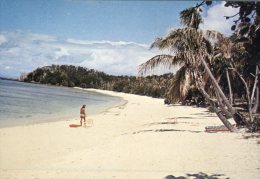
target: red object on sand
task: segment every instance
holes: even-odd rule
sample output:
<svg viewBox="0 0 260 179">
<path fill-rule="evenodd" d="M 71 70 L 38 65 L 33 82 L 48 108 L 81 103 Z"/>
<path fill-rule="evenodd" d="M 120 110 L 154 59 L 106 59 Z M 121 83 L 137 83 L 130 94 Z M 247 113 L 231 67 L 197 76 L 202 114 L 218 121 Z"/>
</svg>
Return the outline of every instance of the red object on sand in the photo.
<svg viewBox="0 0 260 179">
<path fill-rule="evenodd" d="M 69 127 L 73 128 L 80 127 L 82 126 L 78 124 L 70 124 Z"/>
</svg>

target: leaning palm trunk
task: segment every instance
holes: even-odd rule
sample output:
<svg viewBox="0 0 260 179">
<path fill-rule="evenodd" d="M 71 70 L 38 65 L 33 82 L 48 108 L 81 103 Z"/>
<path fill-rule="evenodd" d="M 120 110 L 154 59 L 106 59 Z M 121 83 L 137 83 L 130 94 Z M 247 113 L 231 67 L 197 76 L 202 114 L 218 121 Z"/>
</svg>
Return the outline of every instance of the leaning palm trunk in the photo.
<svg viewBox="0 0 260 179">
<path fill-rule="evenodd" d="M 259 71 L 259 67 L 257 65 L 256 67 L 256 71 L 254 84 L 251 96 L 251 101 L 253 104 L 254 98 L 255 96 L 255 103 L 253 108 L 252 109 L 252 113 L 256 113 L 257 111 L 258 106 L 259 102 L 259 86 L 257 86 L 258 82 Z"/>
<path fill-rule="evenodd" d="M 254 107 L 252 108 L 252 112 L 253 114 L 257 113 L 259 106 L 259 86 L 257 86 L 256 91 L 256 97 Z"/>
<path fill-rule="evenodd" d="M 225 95 L 221 89 L 212 73 L 207 64 L 205 60 L 201 58 L 201 61 L 205 69 L 209 76 L 212 81 L 214 87 L 219 94 L 224 103 L 232 114 L 236 113 L 236 111 L 229 102 Z"/>
<path fill-rule="evenodd" d="M 231 115 L 227 112 L 228 111 L 223 109 L 223 105 L 221 108 L 221 110 L 219 110 L 216 106 L 216 101 L 215 101 L 212 99 L 210 97 L 204 89 L 200 88 L 199 89 L 199 90 L 210 104 L 210 105 L 215 113 L 216 113 L 219 118 L 226 127 L 232 132 L 237 132 L 237 128 L 230 123 L 227 119 L 228 118 L 224 117 L 228 115 L 230 116 Z M 223 111 L 225 111 L 225 116 L 223 114 Z"/>
<path fill-rule="evenodd" d="M 224 111 L 222 107 L 220 111 L 216 106 L 217 106 L 217 102 L 214 99 L 210 98 L 210 96 L 205 90 L 202 86 L 198 86 L 198 88 L 201 93 L 209 103 L 213 111 L 214 112 L 216 113 L 218 117 L 222 122 L 229 130 L 229 131 L 233 132 L 237 132 L 237 128 L 230 123 L 227 119 L 226 116 L 228 115 L 224 116 L 222 111 Z M 226 109 L 225 111 L 227 111 Z"/>
<path fill-rule="evenodd" d="M 201 61 L 205 69 L 209 76 L 212 81 L 214 88 L 218 93 L 219 94 L 221 99 L 227 107 L 229 112 L 233 115 L 232 116 L 234 119 L 237 125 L 242 125 L 247 124 L 246 120 L 243 118 L 229 102 L 225 95 L 221 89 L 212 73 L 208 66 L 206 62 L 203 58 L 200 58 Z"/>
<path fill-rule="evenodd" d="M 197 76 L 197 80 L 196 78 L 195 83 L 197 88 L 209 103 L 213 111 L 214 112 L 215 112 L 224 125 L 232 132 L 237 132 L 237 128 L 230 123 L 227 119 L 227 117 L 232 117 L 231 113 L 228 112 L 225 108 L 221 101 L 220 97 L 218 95 L 218 100 L 220 104 L 221 110 L 220 110 L 215 106 L 217 106 L 217 102 L 216 100 L 211 98 L 209 94 L 206 92 L 203 86 L 200 82 L 200 80 Z M 224 112 L 225 116 L 223 114 Z"/>
<path fill-rule="evenodd" d="M 257 65 L 256 67 L 256 72 L 254 84 L 251 97 L 251 101 L 253 101 L 255 93 L 255 91 L 258 81 L 258 77 L 259 69 Z"/>
<path fill-rule="evenodd" d="M 252 102 L 250 96 L 249 88 L 245 80 L 239 72 L 234 68 L 233 69 L 233 70 L 238 76 L 245 88 L 246 93 L 247 103 L 249 115 L 249 121 L 246 121 L 246 123 L 250 122 L 249 123 L 253 121 L 252 112 Z"/>
<path fill-rule="evenodd" d="M 228 119 L 234 117 L 232 115 L 226 108 L 222 101 L 222 99 L 221 99 L 219 94 L 215 91 L 216 92 L 216 96 L 218 100 L 219 104 L 219 106 L 221 110 L 225 115 L 226 118 Z"/>
<path fill-rule="evenodd" d="M 226 74 L 228 83 L 229 91 L 229 98 L 230 96 L 229 100 L 231 105 L 233 104 L 233 95 L 230 81 L 228 69 L 226 69 Z"/>
<path fill-rule="evenodd" d="M 230 123 L 226 118 L 227 117 L 223 116 L 222 111 L 217 109 L 216 107 L 215 111 L 216 109 L 216 113 L 219 118 L 226 127 L 232 132 L 237 132 L 237 128 Z"/>
</svg>

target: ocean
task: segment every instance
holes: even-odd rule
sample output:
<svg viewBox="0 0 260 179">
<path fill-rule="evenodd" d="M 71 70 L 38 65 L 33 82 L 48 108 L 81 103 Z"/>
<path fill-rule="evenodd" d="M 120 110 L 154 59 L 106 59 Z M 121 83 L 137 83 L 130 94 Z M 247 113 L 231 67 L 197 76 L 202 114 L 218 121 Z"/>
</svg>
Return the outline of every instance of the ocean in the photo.
<svg viewBox="0 0 260 179">
<path fill-rule="evenodd" d="M 122 104 L 124 102 L 122 98 L 111 96 L 106 95 L 94 92 L 84 91 L 86 90 L 64 87 L 60 87 L 37 84 L 27 83 L 15 81 L 5 80 L 0 80 L 0 128 L 7 127 L 40 123 L 47 122 L 63 120 L 78 119 L 79 121 L 79 110 L 84 103 L 86 106 L 86 114 L 88 115 L 97 114 L 104 111 L 108 108 Z"/>
</svg>

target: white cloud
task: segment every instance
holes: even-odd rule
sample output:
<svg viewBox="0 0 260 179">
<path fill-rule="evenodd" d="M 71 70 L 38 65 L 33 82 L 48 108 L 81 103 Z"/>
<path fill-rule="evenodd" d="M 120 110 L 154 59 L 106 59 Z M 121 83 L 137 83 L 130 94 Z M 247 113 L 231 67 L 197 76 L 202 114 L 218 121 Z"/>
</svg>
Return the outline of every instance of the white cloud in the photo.
<svg viewBox="0 0 260 179">
<path fill-rule="evenodd" d="M 107 45 L 116 46 L 120 45 L 125 46 L 130 45 L 134 45 L 146 48 L 150 47 L 149 46 L 145 44 L 143 44 L 132 42 L 116 41 L 118 42 L 108 41 L 103 41 L 105 40 L 99 41 L 93 41 L 81 40 L 73 39 L 69 38 L 68 40 L 67 38 L 67 42 L 75 44 L 88 45 L 94 45 L 92 44 L 98 45 L 102 45 L 100 44 Z"/>
<path fill-rule="evenodd" d="M 66 48 L 62 48 L 62 47 L 57 51 L 55 53 L 55 58 L 58 59 L 62 57 L 68 56 L 71 54 L 69 54 L 67 49 Z"/>
<path fill-rule="evenodd" d="M 226 7 L 224 6 L 226 2 L 224 1 L 222 1 L 222 2 L 212 6 L 209 8 L 203 18 L 204 20 L 204 24 L 200 25 L 202 29 L 215 30 L 220 32 L 226 35 L 230 35 L 232 33 L 231 28 L 231 27 L 234 23 L 234 19 L 230 19 L 226 20 L 227 19 L 223 16 L 230 16 L 235 15 L 238 11 L 238 9 L 230 7 Z"/>
<path fill-rule="evenodd" d="M 86 41 L 74 39 L 61 39 L 43 34 L 39 34 L 17 31 L 19 32 L 4 32 L 0 33 L 0 41 L 2 37 L 9 40 L 2 40 L 2 43 L 0 47 L 0 76 L 17 77 L 23 72 L 29 72 L 38 67 L 54 64 L 64 64 L 80 66 L 91 68 L 111 74 L 116 75 L 137 75 L 138 65 L 139 65 L 158 53 L 158 52 L 149 50 L 148 45 L 144 44 L 140 44 L 133 42 L 126 42 L 118 41 L 120 42 L 104 41 Z M 9 69 L 5 68 L 9 66 Z"/>
<path fill-rule="evenodd" d="M 5 36 L 0 34 L 0 45 L 5 44 L 3 43 L 7 42 L 7 40 Z"/>
<path fill-rule="evenodd" d="M 51 42 L 55 42 L 57 39 L 54 37 L 49 35 L 41 34 L 31 33 L 27 33 L 27 38 L 31 40 L 32 41 L 36 41 Z"/>
</svg>

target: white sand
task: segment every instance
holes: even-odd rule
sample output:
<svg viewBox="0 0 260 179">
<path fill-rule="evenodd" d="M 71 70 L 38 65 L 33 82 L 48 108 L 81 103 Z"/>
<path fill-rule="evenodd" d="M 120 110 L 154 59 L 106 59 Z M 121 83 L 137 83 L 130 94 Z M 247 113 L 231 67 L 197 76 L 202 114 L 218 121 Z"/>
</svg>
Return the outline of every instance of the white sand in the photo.
<svg viewBox="0 0 260 179">
<path fill-rule="evenodd" d="M 17 178 L 21 179 L 40 178 L 44 179 L 51 178 L 69 179 L 73 178 L 94 179 L 161 179 L 169 175 L 180 176 L 187 176 L 187 174 L 211 175 L 218 174 L 217 178 L 260 178 L 260 149 L 259 138 L 244 139 L 245 133 L 204 133 L 205 126 L 222 124 L 214 114 L 208 113 L 206 109 L 175 105 L 171 106 L 164 105 L 162 99 L 156 99 L 148 97 L 105 91 L 95 90 L 103 93 L 122 97 L 128 102 L 124 105 L 113 108 L 101 114 L 87 117 L 93 120 L 93 127 L 69 128 L 68 125 L 73 123 L 77 124 L 79 121 L 74 120 L 16 127 L 0 129 L 0 178 L 7 179 Z"/>
</svg>

